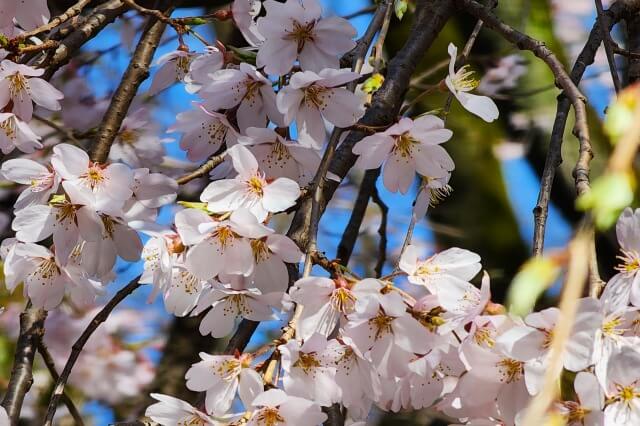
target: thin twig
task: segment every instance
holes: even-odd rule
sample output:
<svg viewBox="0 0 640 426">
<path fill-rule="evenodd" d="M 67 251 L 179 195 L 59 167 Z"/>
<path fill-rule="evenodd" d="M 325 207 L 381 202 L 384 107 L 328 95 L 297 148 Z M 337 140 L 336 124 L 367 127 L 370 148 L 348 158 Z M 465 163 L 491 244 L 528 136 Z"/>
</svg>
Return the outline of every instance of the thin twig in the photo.
<svg viewBox="0 0 640 426">
<path fill-rule="evenodd" d="M 605 51 L 611 74 L 614 87 L 616 93 L 620 92 L 621 86 L 620 79 L 617 71 L 610 33 L 607 27 L 607 19 L 603 9 L 602 0 L 594 0 L 597 12 L 598 20 L 602 34 L 603 42 Z"/>
<path fill-rule="evenodd" d="M 107 160 L 111 146 L 116 136 L 140 85 L 149 75 L 149 68 L 154 54 L 166 27 L 166 23 L 158 20 L 154 17 L 150 17 L 129 64 L 113 96 L 110 104 L 104 116 L 91 152 L 91 158 L 93 162 L 103 163 Z"/>
<path fill-rule="evenodd" d="M 59 381 L 59 375 L 57 372 L 54 360 L 44 342 L 41 340 L 38 345 L 38 351 L 54 382 Z M 77 426 L 85 426 L 81 415 L 74 403 L 65 391 L 63 393 L 61 398 L 67 409 L 74 420 Z"/>
<path fill-rule="evenodd" d="M 118 304 L 133 292 L 142 285 L 138 281 L 140 277 L 137 277 L 116 293 L 113 297 L 91 321 L 73 345 L 71 353 L 58 380 L 57 381 L 50 399 L 46 415 L 44 422 L 44 426 L 51 426 L 58 404 L 64 390 L 65 385 L 78 358 L 88 340 L 101 324 L 106 321 L 113 310 Z"/>
<path fill-rule="evenodd" d="M 193 180 L 204 176 L 224 161 L 226 151 L 218 155 L 213 156 L 199 167 L 195 170 L 175 180 L 180 185 L 185 184 Z"/>
<path fill-rule="evenodd" d="M 378 233 L 380 237 L 379 242 L 378 260 L 374 269 L 377 278 L 381 277 L 386 258 L 387 239 L 388 207 L 381 198 L 378 190 L 376 187 L 371 197 L 372 201 L 378 205 L 381 211 L 381 221 L 378 229 Z"/>
<path fill-rule="evenodd" d="M 353 13 L 342 16 L 342 18 L 347 20 L 351 19 L 367 14 L 375 12 L 377 8 L 377 6 L 373 5 L 374 6 L 369 6 L 361 9 Z"/>
<path fill-rule="evenodd" d="M 68 8 L 65 12 L 57 16 L 52 19 L 46 24 L 32 30 L 19 34 L 18 37 L 23 40 L 39 34 L 45 32 L 49 31 L 57 27 L 82 12 L 85 6 L 87 6 L 92 0 L 81 0 L 76 3 Z"/>
<path fill-rule="evenodd" d="M 76 144 L 80 143 L 76 137 L 71 129 L 65 128 L 51 120 L 41 116 L 37 114 L 33 114 L 34 119 L 41 122 L 51 128 L 55 130 L 60 134 L 70 140 Z"/>
</svg>

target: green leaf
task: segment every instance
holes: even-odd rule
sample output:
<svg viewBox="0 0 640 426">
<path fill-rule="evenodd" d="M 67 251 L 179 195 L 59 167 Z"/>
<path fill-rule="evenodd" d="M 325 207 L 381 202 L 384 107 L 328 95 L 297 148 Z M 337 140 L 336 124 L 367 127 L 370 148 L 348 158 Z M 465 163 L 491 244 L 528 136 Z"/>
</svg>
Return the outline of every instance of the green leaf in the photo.
<svg viewBox="0 0 640 426">
<path fill-rule="evenodd" d="M 379 73 L 375 73 L 370 77 L 363 83 L 362 88 L 363 92 L 370 94 L 375 93 L 382 85 L 384 81 L 384 77 Z"/>
<path fill-rule="evenodd" d="M 254 51 L 242 49 L 229 45 L 225 46 L 233 52 L 238 59 L 245 62 L 255 65 L 256 61 L 257 53 Z"/>
<path fill-rule="evenodd" d="M 621 173 L 608 173 L 598 178 L 593 182 L 591 191 L 582 195 L 577 199 L 576 204 L 577 208 L 586 211 L 591 211 L 594 217 L 596 225 L 599 229 L 604 230 L 612 226 L 616 221 L 621 211 L 632 203 L 633 199 L 633 190 L 635 183 L 633 176 L 630 174 L 619 172 Z"/>
<path fill-rule="evenodd" d="M 532 311 L 538 298 L 547 288 L 553 284 L 558 277 L 560 270 L 558 263 L 553 259 L 546 257 L 535 257 L 528 260 L 521 268 L 514 278 L 509 290 L 507 297 L 507 305 L 510 312 L 523 317 Z"/>
</svg>

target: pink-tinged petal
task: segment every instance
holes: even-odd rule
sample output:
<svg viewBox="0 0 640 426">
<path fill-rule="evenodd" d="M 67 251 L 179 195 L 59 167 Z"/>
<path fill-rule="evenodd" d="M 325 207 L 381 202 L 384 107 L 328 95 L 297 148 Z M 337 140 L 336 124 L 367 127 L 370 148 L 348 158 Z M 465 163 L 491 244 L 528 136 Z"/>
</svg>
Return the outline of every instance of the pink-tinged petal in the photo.
<svg viewBox="0 0 640 426">
<path fill-rule="evenodd" d="M 165 89 L 169 87 L 173 84 L 178 80 L 178 73 L 177 64 L 176 60 L 172 60 L 164 63 L 160 67 L 155 73 L 150 87 L 147 93 L 148 96 L 154 96 Z"/>
<path fill-rule="evenodd" d="M 74 224 L 72 220 L 70 220 L 62 224 L 58 224 L 53 233 L 53 240 L 55 248 L 55 253 L 56 257 L 62 265 L 66 265 L 68 259 L 71 253 L 78 243 L 79 235 L 78 227 Z"/>
<path fill-rule="evenodd" d="M 201 201 L 206 202 L 208 210 L 212 212 L 221 212 L 232 211 L 240 207 L 243 202 L 245 194 L 245 185 L 236 179 L 222 179 L 210 183 L 202 193 L 200 197 Z"/>
<path fill-rule="evenodd" d="M 628 306 L 630 301 L 632 288 L 635 277 L 640 276 L 640 274 L 635 274 L 631 275 L 623 273 L 618 273 L 610 279 L 606 285 L 602 294 L 601 299 L 608 308 L 611 313 L 620 310 Z"/>
<path fill-rule="evenodd" d="M 42 278 L 31 275 L 25 279 L 25 284 L 27 293 L 34 307 L 50 310 L 58 306 L 62 301 L 65 291 L 65 279 L 58 274 L 51 278 Z"/>
<path fill-rule="evenodd" d="M 298 263 L 303 260 L 304 256 L 296 244 L 289 238 L 283 235 L 277 234 L 273 234 L 268 236 L 266 241 L 269 248 L 272 251 L 280 258 L 284 261 L 290 263 Z"/>
<path fill-rule="evenodd" d="M 26 242 L 38 242 L 48 237 L 53 233 L 54 225 L 56 218 L 54 209 L 47 205 L 36 205 L 17 211 L 11 228 L 16 231 L 16 238 L 21 241 Z"/>
<path fill-rule="evenodd" d="M 327 53 L 334 55 L 341 55 L 349 51 L 354 48 L 356 44 L 353 39 L 357 34 L 355 28 L 345 19 L 338 17 L 328 17 L 318 21 L 314 29 L 316 35 L 314 39 L 315 44 L 322 50 Z"/>
<path fill-rule="evenodd" d="M 75 179 L 87 170 L 89 163 L 89 156 L 82 150 L 72 145 L 66 144 L 59 144 L 53 147 L 53 155 L 51 159 L 51 163 L 58 174 L 65 179 Z"/>
<path fill-rule="evenodd" d="M 228 274 L 236 274 L 248 276 L 253 272 L 254 260 L 251 247 L 248 241 L 244 239 L 236 239 L 229 243 L 228 243 L 224 250 L 224 259 L 220 259 L 220 262 L 223 263 L 221 271 Z"/>
<path fill-rule="evenodd" d="M 175 222 L 177 231 L 183 243 L 187 245 L 191 245 L 199 243 L 204 237 L 198 228 L 202 224 L 213 224 L 212 219 L 203 211 L 195 209 L 185 209 L 176 213 L 174 222 Z"/>
<path fill-rule="evenodd" d="M 256 371 L 250 368 L 243 368 L 240 374 L 239 381 L 238 394 L 246 409 L 249 409 L 256 396 L 264 391 L 264 386 L 262 378 Z"/>
<path fill-rule="evenodd" d="M 301 89 L 310 86 L 310 85 L 323 79 L 320 75 L 315 72 L 311 71 L 303 71 L 301 72 L 297 72 L 293 74 L 289 82 L 289 87 L 292 89 Z"/>
<path fill-rule="evenodd" d="M 181 268 L 173 268 L 171 283 L 170 287 L 166 290 L 163 298 L 166 310 L 175 315 L 181 317 L 186 315 L 193 310 L 197 302 L 199 296 L 203 288 L 203 282 L 188 271 Z"/>
<path fill-rule="evenodd" d="M 422 175 L 434 178 L 443 178 L 454 169 L 455 165 L 452 159 L 445 149 L 438 145 L 428 146 L 421 145 L 423 146 L 414 146 L 412 150 L 413 161 L 417 172 Z"/>
<path fill-rule="evenodd" d="M 278 178 L 264 188 L 262 203 L 267 210 L 274 213 L 283 211 L 294 205 L 300 194 L 300 189 L 298 184 L 293 180 L 286 178 Z"/>
<path fill-rule="evenodd" d="M 364 138 L 353 146 L 352 152 L 359 156 L 355 164 L 355 167 L 366 170 L 379 168 L 389 155 L 394 145 L 394 141 L 392 137 L 380 134 L 375 134 Z"/>
<path fill-rule="evenodd" d="M 261 224 L 250 211 L 244 208 L 239 208 L 232 213 L 230 219 L 234 229 L 239 234 L 248 238 L 261 238 L 274 233 L 271 229 Z"/>
<path fill-rule="evenodd" d="M 327 102 L 321 110 L 323 117 L 336 126 L 343 128 L 351 126 L 357 122 L 364 114 L 365 109 L 361 98 L 349 91 L 343 88 L 328 89 L 330 93 Z"/>
<path fill-rule="evenodd" d="M 256 59 L 256 63 L 259 68 L 264 67 L 266 74 L 283 75 L 290 71 L 297 56 L 297 44 L 294 40 L 272 39 L 267 39 L 260 47 Z"/>
<path fill-rule="evenodd" d="M 1 167 L 0 170 L 5 179 L 18 183 L 26 185 L 31 185 L 34 179 L 49 175 L 51 172 L 43 165 L 32 160 L 24 159 L 12 159 L 4 162 Z"/>
<path fill-rule="evenodd" d="M 274 293 L 285 293 L 288 287 L 288 270 L 282 260 L 275 256 L 271 256 L 267 259 L 257 262 L 254 268 L 252 277 L 254 286 L 260 290 L 263 294 Z"/>
<path fill-rule="evenodd" d="M 116 225 L 113 234 L 113 239 L 118 255 L 125 260 L 132 262 L 139 261 L 143 246 L 138 233 L 129 227 L 124 225 Z"/>
<path fill-rule="evenodd" d="M 13 97 L 12 96 L 13 103 L 13 107 L 12 111 L 16 116 L 25 121 L 29 121 L 32 119 L 33 111 L 33 107 L 32 100 L 30 96 L 26 90 L 22 90 Z"/>
<path fill-rule="evenodd" d="M 419 248 L 414 245 L 408 245 L 403 253 L 401 257 L 398 265 L 400 269 L 408 274 L 413 275 L 416 269 L 419 257 Z"/>
<path fill-rule="evenodd" d="M 210 83 L 206 84 L 200 92 L 200 94 L 210 108 L 214 110 L 226 109 L 231 108 L 239 104 L 243 99 L 247 91 L 246 75 L 242 71 L 235 69 L 223 69 L 210 74 Z"/>
<path fill-rule="evenodd" d="M 90 207 L 82 207 L 76 211 L 76 218 L 79 232 L 83 239 L 87 241 L 97 241 L 101 239 L 104 231 L 104 226 L 102 220 L 94 210 Z"/>
<path fill-rule="evenodd" d="M 601 387 L 595 375 L 587 372 L 579 372 L 574 379 L 574 387 L 581 406 L 590 410 L 602 410 L 604 403 L 604 395 Z"/>
<path fill-rule="evenodd" d="M 227 150 L 228 154 L 232 160 L 234 169 L 237 171 L 240 176 L 249 176 L 253 174 L 258 168 L 258 164 L 256 159 L 249 149 L 241 145 L 235 145 Z"/>
<path fill-rule="evenodd" d="M 623 249 L 631 251 L 636 251 L 640 250 L 640 209 L 633 210 L 629 207 L 626 207 L 620 215 L 616 224 L 616 231 L 618 242 Z"/>
<path fill-rule="evenodd" d="M 449 43 L 448 48 L 448 53 L 450 57 L 449 67 L 449 75 L 454 77 L 455 73 L 455 64 L 457 57 L 457 48 L 453 43 Z"/>
<path fill-rule="evenodd" d="M 279 127 L 284 127 L 286 126 L 283 114 L 279 110 L 277 106 L 277 99 L 276 94 L 270 84 L 268 85 L 264 85 L 260 87 L 260 91 L 262 98 L 263 108 L 269 119 L 273 122 Z"/>
<path fill-rule="evenodd" d="M 259 407 L 263 406 L 268 407 L 276 407 L 284 403 L 289 398 L 283 390 L 277 389 L 271 389 L 264 392 L 259 395 L 253 400 L 252 405 L 255 407 Z"/>
<path fill-rule="evenodd" d="M 263 105 L 262 99 L 258 96 L 254 94 L 253 99 L 245 99 L 240 105 L 237 111 L 237 120 L 240 132 L 245 132 L 248 127 L 264 127 L 267 123 L 267 115 Z"/>
<path fill-rule="evenodd" d="M 205 315 L 200 324 L 199 329 L 200 333 L 203 335 L 211 334 L 212 337 L 217 338 L 221 338 L 230 334 L 233 329 L 238 313 L 235 306 L 225 300 L 221 300 L 221 301 L 214 303 L 210 311 Z"/>
<path fill-rule="evenodd" d="M 46 81 L 39 78 L 32 78 L 29 80 L 29 84 L 31 91 L 31 97 L 36 104 L 52 111 L 57 111 L 61 109 L 60 103 L 58 101 L 64 98 L 63 93 L 58 90 Z"/>
<path fill-rule="evenodd" d="M 11 99 L 10 94 L 11 92 L 9 79 L 0 77 L 0 108 L 4 108 L 8 104 Z M 2 13 L 2 9 L 0 7 L 0 13 Z"/>
<path fill-rule="evenodd" d="M 188 249 L 185 263 L 188 270 L 202 280 L 208 280 L 214 277 L 221 272 L 224 267 L 222 260 L 219 255 L 221 250 L 220 246 L 212 238 L 207 238 Z"/>
<path fill-rule="evenodd" d="M 361 76 L 361 74 L 352 71 L 348 68 L 336 69 L 328 68 L 321 70 L 317 75 L 321 77 L 320 84 L 326 87 L 334 87 L 341 86 L 349 82 L 359 79 Z"/>
<path fill-rule="evenodd" d="M 126 165 L 119 163 L 108 165 L 104 172 L 105 176 L 108 180 L 104 187 L 107 196 L 113 199 L 125 201 L 131 197 L 133 193 L 132 189 L 133 183 L 133 171 Z"/>
<path fill-rule="evenodd" d="M 499 111 L 496 105 L 492 99 L 486 96 L 481 96 L 462 92 L 458 92 L 457 98 L 465 109 L 487 122 L 492 122 L 497 119 L 499 115 Z"/>
<path fill-rule="evenodd" d="M 385 162 L 383 169 L 383 181 L 385 186 L 389 191 L 394 192 L 400 191 L 402 194 L 406 194 L 414 180 L 415 176 L 415 165 L 412 159 L 403 157 L 399 155 L 393 155 Z"/>
<path fill-rule="evenodd" d="M 49 21 L 50 15 L 46 0 L 32 0 L 26 8 L 23 4 L 17 7 L 15 17 L 19 24 L 26 30 L 31 30 L 45 24 Z M 23 2 L 15 2 L 18 3 L 25 3 Z"/>
<path fill-rule="evenodd" d="M 148 208 L 157 208 L 173 202 L 177 198 L 178 184 L 174 179 L 160 173 L 151 173 L 140 179 L 140 184 L 135 191 L 135 198 Z"/>
<path fill-rule="evenodd" d="M 304 91 L 287 86 L 286 85 L 278 94 L 276 98 L 276 103 L 278 111 L 284 116 L 283 121 L 285 125 L 289 125 L 295 118 L 302 102 L 304 97 Z"/>
<path fill-rule="evenodd" d="M 410 315 L 406 315 L 397 318 L 393 321 L 394 339 L 396 345 L 401 348 L 411 353 L 425 354 L 429 349 L 428 336 L 424 327 Z"/>
<path fill-rule="evenodd" d="M 215 416 L 221 416 L 227 413 L 234 399 L 238 385 L 238 380 L 233 380 L 229 382 L 222 382 L 215 390 L 211 390 L 206 393 L 205 406 L 208 412 Z"/>
<path fill-rule="evenodd" d="M 339 68 L 340 64 L 337 55 L 330 54 L 321 49 L 314 43 L 307 42 L 298 56 L 301 69 L 310 71 L 319 72 L 324 69 L 329 68 Z"/>
<path fill-rule="evenodd" d="M 316 149 L 321 149 L 324 144 L 325 136 L 326 138 L 326 130 L 323 119 L 319 110 L 315 108 L 302 104 L 296 117 L 296 121 L 298 133 L 298 139 L 301 145 Z"/>
</svg>

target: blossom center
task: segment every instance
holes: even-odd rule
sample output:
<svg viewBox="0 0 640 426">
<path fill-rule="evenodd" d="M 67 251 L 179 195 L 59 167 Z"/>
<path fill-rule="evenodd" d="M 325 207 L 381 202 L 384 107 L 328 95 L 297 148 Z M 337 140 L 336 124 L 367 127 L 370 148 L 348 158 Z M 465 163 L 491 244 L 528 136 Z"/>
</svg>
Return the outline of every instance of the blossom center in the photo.
<svg viewBox="0 0 640 426">
<path fill-rule="evenodd" d="M 185 270 L 181 270 L 180 273 L 180 279 L 179 281 L 182 285 L 184 292 L 190 295 L 197 293 L 198 289 L 199 280 L 196 276 Z"/>
<path fill-rule="evenodd" d="M 286 160 L 291 158 L 291 155 L 288 148 L 281 142 L 277 139 L 273 144 L 271 154 L 276 157 L 278 161 Z"/>
<path fill-rule="evenodd" d="M 313 352 L 307 353 L 300 352 L 298 356 L 298 360 L 292 365 L 303 370 L 305 374 L 309 374 L 312 370 L 321 366 L 321 364 L 315 356 Z"/>
<path fill-rule="evenodd" d="M 13 120 L 12 121 L 10 116 L 9 118 L 1 122 L 0 123 L 0 129 L 5 133 L 6 137 L 12 140 L 12 141 L 16 139 L 15 124 Z"/>
<path fill-rule="evenodd" d="M 261 409 L 256 418 L 258 425 L 270 426 L 274 426 L 285 423 L 285 419 L 281 416 L 278 409 L 273 407 L 268 407 Z"/>
<path fill-rule="evenodd" d="M 245 81 L 246 93 L 244 97 L 244 98 L 248 100 L 252 100 L 258 93 L 259 92 L 259 88 L 263 85 L 263 82 L 249 78 L 248 77 Z"/>
<path fill-rule="evenodd" d="M 50 174 L 45 174 L 35 178 L 30 181 L 30 188 L 32 192 L 41 192 L 49 189 L 53 187 L 54 177 L 54 173 L 48 173 Z M 0 128 L 2 125 L 0 123 Z"/>
<path fill-rule="evenodd" d="M 616 316 L 603 323 L 602 328 L 602 333 L 607 336 L 618 336 L 623 334 L 625 330 L 621 328 L 617 328 L 622 324 L 622 317 Z"/>
<path fill-rule="evenodd" d="M 524 372 L 523 367 L 524 363 L 520 361 L 510 358 L 504 358 L 496 364 L 499 369 L 500 379 L 501 382 L 510 383 L 520 380 Z"/>
<path fill-rule="evenodd" d="M 10 97 L 13 98 L 22 97 L 22 94 L 29 91 L 29 84 L 27 79 L 20 73 L 15 73 L 15 74 L 8 76 L 10 92 Z"/>
<path fill-rule="evenodd" d="M 408 132 L 403 133 L 403 134 L 396 138 L 395 144 L 392 152 L 399 154 L 403 158 L 411 157 L 412 151 L 414 145 L 418 144 L 418 141 L 411 137 Z"/>
<path fill-rule="evenodd" d="M 177 423 L 177 426 L 204 426 L 208 423 L 207 422 L 197 414 L 193 414 L 188 417 L 181 420 Z"/>
<path fill-rule="evenodd" d="M 226 382 L 230 382 L 236 378 L 240 374 L 242 367 L 241 362 L 237 359 L 233 358 L 224 361 L 218 365 L 215 369 L 216 373 Z"/>
<path fill-rule="evenodd" d="M 625 386 L 620 385 L 616 385 L 617 394 L 611 398 L 611 402 L 621 402 L 624 404 L 629 406 L 635 398 L 640 398 L 640 393 L 633 385 Z"/>
<path fill-rule="evenodd" d="M 202 122 L 202 129 L 209 137 L 208 143 L 211 145 L 217 145 L 219 141 L 223 141 L 226 136 L 228 129 L 221 121 L 217 121 L 207 124 Z"/>
<path fill-rule="evenodd" d="M 41 280 L 40 284 L 44 285 L 48 282 L 52 281 L 56 276 L 60 275 L 60 271 L 53 257 L 43 258 L 35 271 L 31 273 L 32 276 L 37 277 Z"/>
<path fill-rule="evenodd" d="M 484 345 L 489 348 L 491 348 L 495 345 L 495 341 L 492 330 L 487 327 L 480 327 L 482 328 L 477 328 L 475 332 L 473 337 L 475 342 L 480 346 Z"/>
<path fill-rule="evenodd" d="M 94 191 L 100 184 L 106 180 L 106 177 L 102 168 L 97 164 L 92 164 L 84 174 L 79 177 L 84 181 L 84 183 L 88 186 Z"/>
<path fill-rule="evenodd" d="M 249 193 L 257 197 L 263 197 L 264 193 L 264 188 L 266 187 L 267 183 L 263 176 L 255 174 L 245 181 L 246 186 Z"/>
<path fill-rule="evenodd" d="M 368 321 L 369 325 L 375 330 L 375 340 L 379 339 L 393 330 L 391 326 L 395 318 L 387 315 L 381 310 L 380 310 L 376 316 L 372 318 Z"/>
<path fill-rule="evenodd" d="M 314 84 L 313 84 L 305 88 L 304 93 L 304 102 L 309 106 L 314 107 L 318 109 L 322 109 L 326 104 L 325 97 L 327 96 L 328 90 L 326 87 Z"/>
<path fill-rule="evenodd" d="M 333 292 L 331 296 L 331 305 L 335 311 L 345 314 L 352 313 L 355 305 L 356 298 L 351 291 L 343 287 L 339 287 Z"/>
<path fill-rule="evenodd" d="M 265 241 L 258 239 L 254 239 L 250 241 L 250 242 L 255 262 L 259 263 L 269 258 L 270 251 Z"/>
<path fill-rule="evenodd" d="M 234 240 L 236 236 L 235 234 L 229 226 L 220 226 L 212 233 L 213 237 L 217 239 L 220 245 L 223 249 Z"/>
<path fill-rule="evenodd" d="M 297 21 L 293 19 L 291 31 L 285 30 L 286 34 L 283 38 L 286 40 L 292 40 L 297 42 L 297 53 L 300 53 L 303 49 L 306 42 L 314 40 L 314 34 L 313 30 L 315 25 L 315 21 L 308 23 L 304 24 Z"/>
<path fill-rule="evenodd" d="M 468 65 L 465 65 L 458 70 L 452 80 L 453 85 L 457 90 L 462 92 L 466 92 L 470 91 L 474 89 L 479 85 L 479 81 L 475 78 L 473 70 L 470 70 Z"/>
<path fill-rule="evenodd" d="M 182 80 L 184 77 L 189 71 L 190 63 L 191 63 L 191 59 L 189 55 L 187 55 L 181 56 L 183 55 L 177 57 L 176 62 L 176 71 L 178 79 Z"/>
<path fill-rule="evenodd" d="M 625 273 L 632 274 L 636 272 L 640 269 L 640 254 L 633 250 L 622 250 L 622 255 L 618 255 L 617 257 L 621 262 L 615 269 L 621 272 Z"/>
<path fill-rule="evenodd" d="M 105 232 L 109 238 L 113 238 L 113 236 L 115 229 L 115 222 L 110 216 L 106 215 L 100 215 L 104 228 Z"/>
<path fill-rule="evenodd" d="M 591 410 L 584 408 L 574 401 L 566 401 L 562 403 L 562 404 L 567 411 L 565 415 L 568 424 L 571 424 L 575 422 L 581 422 Z"/>
</svg>

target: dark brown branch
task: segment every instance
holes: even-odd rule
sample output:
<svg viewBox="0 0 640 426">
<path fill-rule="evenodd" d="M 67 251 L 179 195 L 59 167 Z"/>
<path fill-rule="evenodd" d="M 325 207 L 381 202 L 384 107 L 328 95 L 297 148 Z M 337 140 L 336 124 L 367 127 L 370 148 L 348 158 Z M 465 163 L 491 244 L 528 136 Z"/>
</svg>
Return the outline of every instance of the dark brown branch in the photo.
<svg viewBox="0 0 640 426">
<path fill-rule="evenodd" d="M 195 179 L 205 176 L 212 170 L 217 166 L 223 162 L 226 154 L 226 151 L 223 153 L 212 157 L 195 170 L 175 180 L 180 185 L 185 184 Z"/>
<path fill-rule="evenodd" d="M 375 186 L 377 179 L 380 174 L 380 168 L 367 171 L 363 177 L 357 197 L 353 207 L 349 221 L 343 233 L 337 249 L 337 257 L 343 265 L 347 265 L 354 249 L 370 198 L 375 190 Z"/>
<path fill-rule="evenodd" d="M 56 369 L 55 363 L 45 344 L 41 339 L 38 345 L 38 351 L 54 382 L 59 381 L 59 375 Z M 74 421 L 77 426 L 85 426 L 81 415 L 76 406 L 66 392 L 63 392 L 61 399 L 67 408 Z"/>
<path fill-rule="evenodd" d="M 51 57 L 46 59 L 44 64 L 47 68 L 44 74 L 44 78 L 49 79 L 59 68 L 68 63 L 74 54 L 88 41 L 94 37 L 107 25 L 128 10 L 121 0 L 110 0 L 96 7 L 88 17 L 78 28 L 71 28 L 69 33 L 61 40 L 60 44 Z"/>
<path fill-rule="evenodd" d="M 627 49 L 620 49 L 617 45 L 614 49 L 618 54 L 626 56 L 628 61 L 626 72 L 626 84 L 632 84 L 640 80 L 640 15 L 636 13 L 626 16 Z"/>
<path fill-rule="evenodd" d="M 606 55 L 616 93 L 620 91 L 621 87 L 620 79 L 617 71 L 610 33 L 610 30 L 608 24 L 608 17 L 604 13 L 602 2 L 602 0 L 594 0 L 596 7 L 599 26 L 601 32 Z"/>
<path fill-rule="evenodd" d="M 30 31 L 25 32 L 17 36 L 23 40 L 39 34 L 45 32 L 49 31 L 57 27 L 65 22 L 81 13 L 84 8 L 92 1 L 90 0 L 81 0 L 69 7 L 66 11 L 50 20 L 47 24 L 41 26 Z"/>
<path fill-rule="evenodd" d="M 534 228 L 533 255 L 541 255 L 543 250 L 548 209 L 551 196 L 551 190 L 554 181 L 556 170 L 562 162 L 561 150 L 565 128 L 571 103 L 563 91 L 558 97 L 557 110 L 541 181 L 537 204 L 533 210 L 535 227 Z M 575 85 L 581 80 L 587 67 L 594 62 L 596 52 L 602 42 L 602 31 L 600 27 L 600 17 L 598 17 L 590 33 L 588 40 L 576 60 L 571 72 L 571 78 Z M 602 14 L 608 18 L 607 27 L 609 32 L 613 25 L 621 19 L 623 15 L 627 13 L 627 6 L 618 1 L 608 10 Z"/>
<path fill-rule="evenodd" d="M 118 304 L 133 292 L 142 285 L 138 281 L 140 277 L 137 277 L 117 292 L 113 297 L 92 320 L 80 336 L 72 346 L 72 351 L 56 384 L 48 405 L 47 413 L 43 424 L 46 426 L 51 426 L 58 404 L 64 390 L 65 385 L 78 358 L 88 340 L 91 336 L 102 323 L 106 321 L 113 310 Z"/>
<path fill-rule="evenodd" d="M 12 426 L 17 426 L 24 399 L 33 382 L 33 363 L 38 344 L 44 333 L 44 324 L 47 314 L 45 310 L 32 307 L 29 301 L 25 311 L 20 314 L 20 332 L 14 357 L 14 361 L 9 382 L 6 393 L 2 402 L 2 406 L 6 409 L 8 415 Z"/>
<path fill-rule="evenodd" d="M 163 33 L 166 27 L 166 23 L 159 21 L 154 17 L 150 17 L 146 27 L 135 50 L 131 60 L 104 116 L 91 152 L 91 159 L 95 162 L 103 163 L 107 160 L 111 146 L 116 136 L 140 85 L 149 75 L 149 68 L 154 54 L 158 46 Z"/>
<path fill-rule="evenodd" d="M 374 203 L 377 204 L 381 211 L 381 221 L 378 230 L 379 238 L 379 246 L 378 259 L 374 269 L 377 279 L 381 277 L 386 259 L 387 237 L 388 207 L 381 198 L 378 189 L 375 187 L 371 197 Z"/>
</svg>

